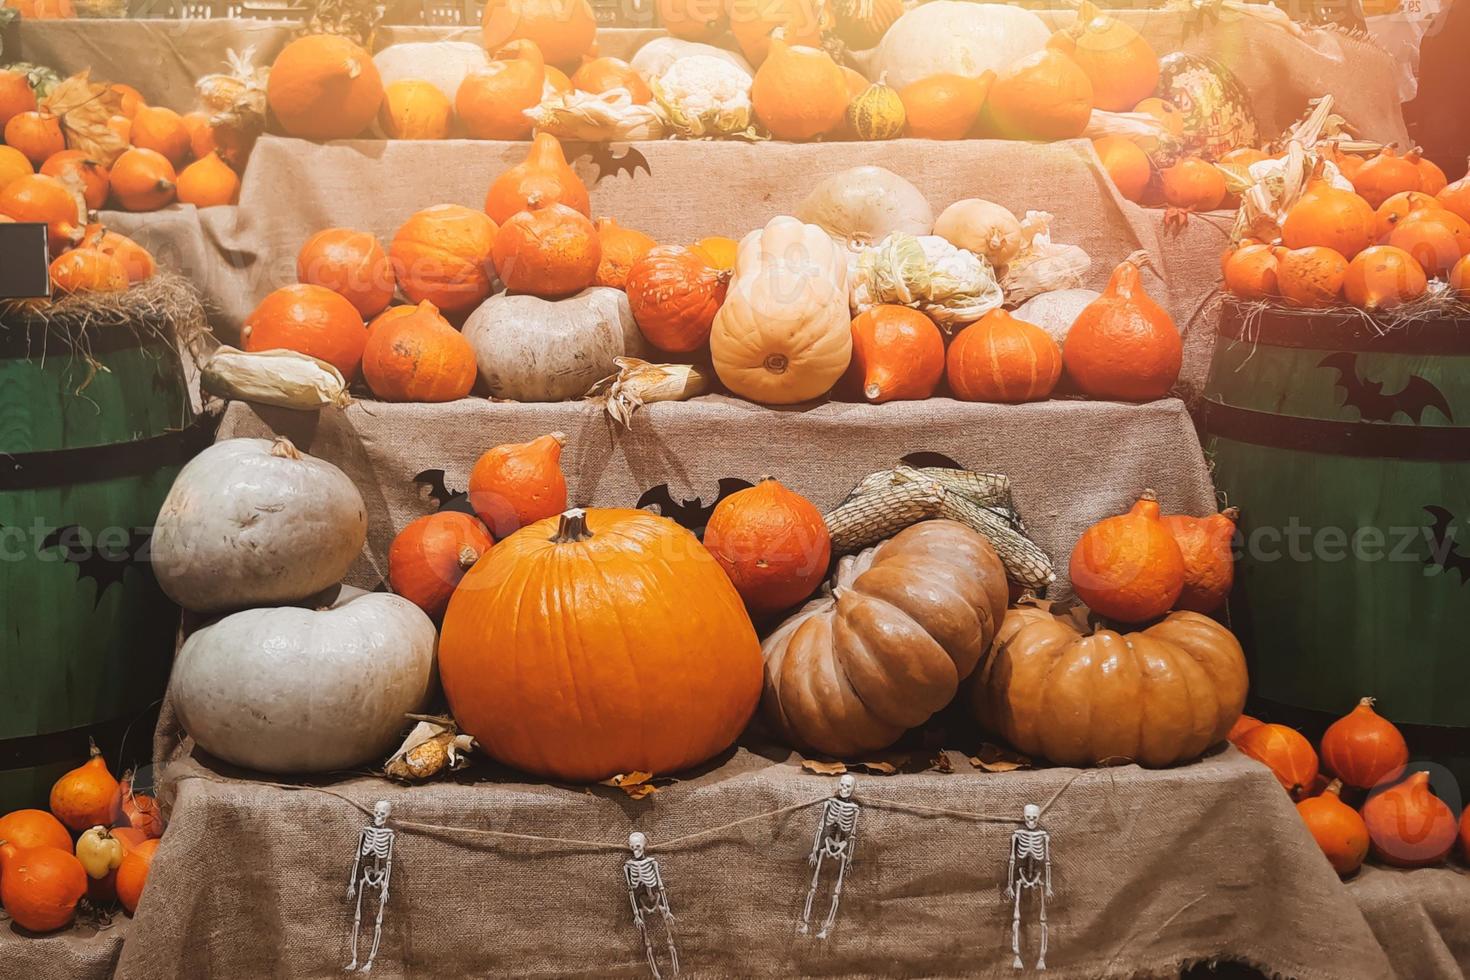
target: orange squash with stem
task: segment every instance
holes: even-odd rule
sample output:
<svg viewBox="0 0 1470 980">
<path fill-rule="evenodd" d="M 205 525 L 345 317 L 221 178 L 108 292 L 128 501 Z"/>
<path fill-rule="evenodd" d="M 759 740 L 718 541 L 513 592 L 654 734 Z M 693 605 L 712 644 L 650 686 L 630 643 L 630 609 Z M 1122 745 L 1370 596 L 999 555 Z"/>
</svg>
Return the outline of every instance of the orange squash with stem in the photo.
<svg viewBox="0 0 1470 980">
<path fill-rule="evenodd" d="M 454 511 L 441 511 L 418 518 L 411 522 L 394 538 L 388 553 L 388 579 L 393 591 L 417 605 L 432 617 L 441 617 L 455 589 L 465 574 L 492 547 L 493 539 L 483 523 L 474 516 Z"/>
<path fill-rule="evenodd" d="M 945 351 L 943 337 L 933 320 L 921 312 L 904 306 L 881 304 L 863 312 L 852 321 L 852 358 L 844 384 L 850 390 L 858 391 L 865 400 L 875 404 L 898 400 L 917 400 L 931 397 L 945 374 Z"/>
<path fill-rule="evenodd" d="M 1128 623 L 1139 623 L 1159 617 L 1172 608 L 1184 588 L 1185 566 L 1182 552 L 1167 528 L 1161 523 L 1158 499 L 1152 490 L 1145 490 L 1127 513 L 1101 520 L 1083 532 L 1072 552 L 1068 573 L 1077 596 L 1095 613 Z"/>
<path fill-rule="evenodd" d="M 562 432 L 554 432 L 525 443 L 500 445 L 484 453 L 471 470 L 468 486 L 469 501 L 476 513 L 497 539 L 502 539 L 524 526 L 560 513 L 567 508 L 567 484 L 560 465 L 561 453 L 567 439 Z"/>
</svg>

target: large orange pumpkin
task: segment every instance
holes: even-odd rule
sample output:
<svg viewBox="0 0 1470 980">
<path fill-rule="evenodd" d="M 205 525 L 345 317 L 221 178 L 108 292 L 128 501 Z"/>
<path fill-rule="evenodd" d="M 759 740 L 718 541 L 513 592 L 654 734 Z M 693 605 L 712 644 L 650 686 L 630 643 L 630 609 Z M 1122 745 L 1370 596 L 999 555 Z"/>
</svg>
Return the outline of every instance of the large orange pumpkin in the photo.
<svg viewBox="0 0 1470 980">
<path fill-rule="evenodd" d="M 948 349 L 946 373 L 952 390 L 960 400 L 1009 403 L 1045 400 L 1055 387 L 1062 372 L 1062 353 L 1055 341 L 1038 326 L 1015 318 L 1005 311 L 997 308 L 959 332 Z"/>
<path fill-rule="evenodd" d="M 841 70 L 828 54 L 816 48 L 790 45 L 781 40 L 771 40 L 768 55 L 756 72 L 751 90 L 751 99 L 756 117 L 779 140 L 805 140 L 829 132 L 844 122 L 848 100 L 846 81 Z"/>
<path fill-rule="evenodd" d="M 87 892 L 87 875 L 81 864 L 70 851 L 46 847 L 21 849 L 8 841 L 0 844 L 0 903 L 16 925 L 36 933 L 49 932 L 64 928 L 73 921 L 77 904 Z"/>
<path fill-rule="evenodd" d="M 524 443 L 506 444 L 494 447 L 482 455 L 471 470 L 468 482 L 468 500 L 479 517 L 497 538 L 503 538 L 524 527 L 560 513 L 567 508 L 567 484 L 560 466 L 560 456 L 567 437 L 561 432 L 554 432 Z"/>
<path fill-rule="evenodd" d="M 1321 740 L 1321 757 L 1328 769 L 1346 784 L 1361 789 L 1372 789 L 1384 781 L 1398 779 L 1409 760 L 1409 750 L 1405 738 L 1395 725 L 1373 710 L 1374 698 L 1364 696 L 1350 713 L 1334 722 L 1324 733 Z"/>
<path fill-rule="evenodd" d="M 127 272 L 116 259 L 99 251 L 83 248 L 74 248 L 54 259 L 49 268 L 49 274 L 54 290 L 59 293 L 102 292 L 115 292 L 126 290 L 130 284 Z"/>
<path fill-rule="evenodd" d="M 1436 207 L 1417 210 L 1394 223 L 1385 244 L 1404 250 L 1416 260 L 1428 277 L 1444 279 L 1452 268 L 1465 254 L 1470 253 L 1470 223 L 1444 208 Z"/>
<path fill-rule="evenodd" d="M 434 618 L 442 615 L 455 589 L 465 574 L 492 546 L 492 538 L 482 522 L 474 516 L 454 511 L 443 511 L 418 518 L 411 522 L 394 538 L 388 553 L 388 580 L 394 592 L 408 599 Z"/>
<path fill-rule="evenodd" d="M 811 502 L 767 475 L 754 486 L 737 492 L 719 502 L 710 516 L 703 538 L 704 545 L 726 572 L 751 614 L 773 613 L 790 608 L 810 596 L 826 577 L 831 555 L 831 538 L 822 514 Z"/>
<path fill-rule="evenodd" d="M 1387 199 L 1376 211 L 1376 221 L 1375 230 L 1378 242 L 1383 244 L 1397 225 L 1416 212 L 1431 209 L 1446 210 L 1435 196 L 1417 191 L 1396 194 Z"/>
<path fill-rule="evenodd" d="M 995 74 L 988 70 L 977 77 L 946 73 L 935 74 L 911 83 L 900 90 L 899 95 L 904 108 L 905 132 L 910 137 L 927 139 L 956 140 L 965 138 L 974 127 Z"/>
<path fill-rule="evenodd" d="M 444 312 L 461 312 L 476 306 L 491 294 L 494 275 L 493 250 L 499 228 L 486 214 L 459 205 L 443 204 L 417 212 L 399 228 L 390 246 L 389 253 L 394 275 L 405 296 L 415 303 L 427 300 Z"/>
<path fill-rule="evenodd" d="M 48 238 L 52 251 L 59 252 L 76 244 L 83 235 L 83 219 L 85 202 L 57 178 L 39 174 L 29 174 L 13 180 L 0 191 L 0 214 L 17 222 L 32 222 L 48 224 Z"/>
<path fill-rule="evenodd" d="M 520 212 L 554 204 L 562 204 L 585 215 L 591 215 L 589 195 L 586 186 L 568 164 L 560 142 L 549 133 L 537 133 L 525 160 L 502 173 L 490 186 L 485 203 L 485 212 L 498 224 L 503 225 Z"/>
<path fill-rule="evenodd" d="M 299 282 L 326 287 L 346 298 L 364 318 L 372 318 L 385 309 L 394 297 L 395 285 L 391 264 L 380 243 L 372 234 L 345 228 L 328 228 L 310 237 L 298 253 L 296 268 Z"/>
<path fill-rule="evenodd" d="M 382 322 L 369 332 L 362 359 L 362 374 L 369 387 L 378 398 L 388 401 L 433 403 L 451 401 L 466 397 L 473 388 L 477 374 L 475 353 L 468 340 L 444 319 L 430 302 L 424 301 L 411 313 Z"/>
<path fill-rule="evenodd" d="M 1153 47 L 1130 25 L 1115 16 L 1101 11 L 1088 0 L 1084 0 L 1078 10 L 1075 24 L 1051 36 L 1049 46 L 1074 60 L 1091 81 L 1095 108 L 1111 111 L 1127 111 L 1154 92 L 1159 78 L 1159 59 Z"/>
<path fill-rule="evenodd" d="M 985 135 L 1005 139 L 1050 141 L 1074 138 L 1082 135 L 1089 121 L 1093 105 L 1093 85 L 1080 66 L 1066 55 L 1050 47 L 1014 63 L 998 75 L 992 84 L 980 118 Z"/>
<path fill-rule="evenodd" d="M 600 241 L 595 228 L 586 216 L 562 204 L 553 204 L 515 215 L 500 228 L 493 249 L 494 264 L 508 291 L 552 298 L 570 295 L 590 286 L 595 280 L 601 257 Z"/>
<path fill-rule="evenodd" d="M 759 643 L 741 599 L 722 569 L 692 533 L 664 518 L 636 510 L 574 510 L 528 527 L 501 542 L 465 576 L 448 605 L 438 651 L 440 676 L 455 718 L 495 759 L 539 776 L 583 782 L 631 772 L 672 773 L 703 762 L 730 745 L 747 724 L 760 695 L 763 670 Z"/>
<path fill-rule="evenodd" d="M 512 140 L 523 139 L 531 132 L 532 124 L 524 112 L 540 103 L 546 80 L 546 68 L 541 50 L 530 40 L 517 40 L 498 50 L 493 61 L 488 67 L 471 72 L 462 82 L 456 94 L 455 111 L 468 136 L 480 139 Z"/>
<path fill-rule="evenodd" d="M 377 117 L 383 95 L 381 77 L 370 54 L 348 38 L 323 34 L 300 37 L 286 45 L 272 65 L 267 85 L 267 103 L 287 134 L 314 140 L 346 139 L 360 135 Z"/>
<path fill-rule="evenodd" d="M 1427 280 L 1424 270 L 1412 255 L 1403 249 L 1390 245 L 1376 245 L 1363 250 L 1349 262 L 1343 281 L 1343 293 L 1348 302 L 1371 312 L 1391 310 L 1421 298 L 1427 289 Z"/>
<path fill-rule="evenodd" d="M 325 361 L 335 366 L 349 382 L 357 375 L 367 337 L 361 314 L 341 295 L 323 287 L 309 284 L 298 284 L 280 288 L 268 295 L 244 321 L 241 336 L 244 349 L 251 352 L 275 349 L 290 349 Z"/>
<path fill-rule="evenodd" d="M 88 210 L 100 210 L 105 204 L 110 190 L 110 173 L 108 168 L 96 160 L 90 159 L 87 153 L 79 150 L 65 150 L 49 157 L 39 168 L 40 173 L 64 180 L 72 177 L 81 184 Z"/>
<path fill-rule="evenodd" d="M 1091 397 L 1131 401 L 1147 401 L 1165 397 L 1176 380 L 1182 366 L 1183 342 L 1170 315 L 1147 295 L 1141 285 L 1139 267 L 1129 260 L 1117 266 L 1101 296 L 1083 309 L 1070 329 L 1063 348 L 1065 370 L 1083 392 Z"/>
<path fill-rule="evenodd" d="M 1082 533 L 1072 552 L 1069 569 L 1072 586 L 1078 597 L 1097 614 L 1130 623 L 1145 622 L 1171 610 L 1184 587 L 1185 565 L 1181 549 L 1161 521 L 1157 496 L 1146 489 L 1127 513 L 1101 520 Z"/>
<path fill-rule="evenodd" d="M 1323 308 L 1336 305 L 1339 301 L 1349 264 L 1342 254 L 1327 246 L 1307 246 L 1294 249 L 1280 248 L 1275 250 L 1277 288 L 1282 298 L 1291 306 L 1306 308 Z"/>
<path fill-rule="evenodd" d="M 613 218 L 599 218 L 596 223 L 600 244 L 601 257 L 595 281 L 597 285 L 623 289 L 633 266 L 657 246 L 657 242 L 646 234 L 620 225 Z"/>
<path fill-rule="evenodd" d="M 1420 155 L 1417 150 L 1401 157 L 1392 146 L 1387 146 L 1361 166 L 1351 178 L 1355 190 L 1375 210 L 1390 197 L 1401 192 L 1422 191 L 1422 180 L 1417 163 Z"/>
<path fill-rule="evenodd" d="M 596 36 L 596 21 L 588 0 L 488 0 L 483 11 L 482 24 L 484 46 L 490 51 L 495 51 L 514 41 L 525 40 L 533 42 L 543 55 L 546 63 L 565 67 L 573 65 L 593 48 Z"/>
<path fill-rule="evenodd" d="M 625 286 L 631 311 L 640 330 L 649 343 L 659 350 L 676 353 L 687 353 L 703 347 L 708 341 L 714 317 L 724 301 L 731 273 L 714 269 L 693 249 L 682 246 L 659 246 L 633 265 L 627 276 Z"/>
<path fill-rule="evenodd" d="M 860 392 L 864 399 L 875 404 L 895 400 L 925 399 L 932 395 L 945 373 L 945 351 L 943 337 L 933 320 L 922 312 L 904 306 L 880 304 L 865 311 L 852 320 L 852 358 L 844 383 L 845 387 Z"/>
</svg>

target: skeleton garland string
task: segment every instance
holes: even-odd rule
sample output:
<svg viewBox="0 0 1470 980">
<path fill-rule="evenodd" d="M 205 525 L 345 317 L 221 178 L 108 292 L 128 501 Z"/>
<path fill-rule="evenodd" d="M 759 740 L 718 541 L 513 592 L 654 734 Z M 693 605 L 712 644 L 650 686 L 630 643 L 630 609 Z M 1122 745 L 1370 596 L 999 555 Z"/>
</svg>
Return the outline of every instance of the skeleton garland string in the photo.
<svg viewBox="0 0 1470 980">
<path fill-rule="evenodd" d="M 855 792 L 856 780 L 852 774 L 843 774 L 834 795 L 825 801 L 808 861 L 813 871 L 798 929 L 799 935 L 809 934 L 813 903 L 820 885 L 825 865 L 829 862 L 836 864 L 836 875 L 831 887 L 831 905 L 816 938 L 825 941 L 835 923 L 844 883 L 853 858 L 857 842 L 856 834 L 861 808 L 852 798 Z"/>
<path fill-rule="evenodd" d="M 347 901 L 356 901 L 355 913 L 351 936 L 352 958 L 346 969 L 349 973 L 358 969 L 358 951 L 364 898 L 369 889 L 375 890 L 379 895 L 372 939 L 366 962 L 360 968 L 364 974 L 371 971 L 380 946 L 384 913 L 388 900 L 396 832 L 385 825 L 392 811 L 388 801 L 378 801 L 375 805 L 372 824 L 363 828 L 360 832 L 347 891 Z"/>
<path fill-rule="evenodd" d="M 1036 969 L 1044 972 L 1048 940 L 1047 901 L 1053 897 L 1051 865 L 1050 834 L 1040 827 L 1041 807 L 1030 803 L 1023 808 L 1022 826 L 1012 832 L 1005 898 L 1013 901 L 1012 937 L 1013 969 L 1022 969 L 1020 929 L 1023 894 L 1034 893 L 1038 905 L 1039 923 L 1039 949 Z"/>
<path fill-rule="evenodd" d="M 655 980 L 661 980 L 662 976 L 650 928 L 652 915 L 657 914 L 662 920 L 671 977 L 680 976 L 674 924 L 675 920 L 671 910 L 667 891 L 657 859 L 646 855 L 646 836 L 639 832 L 633 832 L 628 839 L 628 846 L 632 856 L 624 862 L 623 871 L 634 923 L 640 934 L 651 973 Z"/>
</svg>

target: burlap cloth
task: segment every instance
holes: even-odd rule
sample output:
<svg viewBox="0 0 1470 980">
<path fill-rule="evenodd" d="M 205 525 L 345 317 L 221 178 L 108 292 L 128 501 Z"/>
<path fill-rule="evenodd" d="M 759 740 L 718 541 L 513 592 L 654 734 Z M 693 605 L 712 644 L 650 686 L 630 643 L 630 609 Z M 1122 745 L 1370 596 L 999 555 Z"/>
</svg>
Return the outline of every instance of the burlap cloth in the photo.
<svg viewBox="0 0 1470 980">
<path fill-rule="evenodd" d="M 0 915 L 0 980 L 106 980 L 113 976 L 126 938 L 132 933 L 132 921 L 119 911 L 110 923 L 99 929 L 89 925 L 80 925 L 59 933 L 36 935 L 23 932 L 5 917 Z"/>
<path fill-rule="evenodd" d="M 1461 980 L 1470 974 L 1470 868 L 1453 861 L 1444 867 L 1409 870 L 1366 865 L 1348 885 L 1348 890 L 1402 980 Z"/>
</svg>

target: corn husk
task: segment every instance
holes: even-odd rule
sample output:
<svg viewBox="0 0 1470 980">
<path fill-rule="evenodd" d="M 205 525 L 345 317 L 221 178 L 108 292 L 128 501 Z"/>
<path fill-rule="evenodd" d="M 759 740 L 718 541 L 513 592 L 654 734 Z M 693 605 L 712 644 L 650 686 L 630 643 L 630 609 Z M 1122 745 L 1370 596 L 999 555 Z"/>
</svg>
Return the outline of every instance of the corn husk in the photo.
<svg viewBox="0 0 1470 980">
<path fill-rule="evenodd" d="M 201 367 L 201 383 L 205 390 L 219 397 L 303 411 L 315 411 L 327 406 L 345 407 L 351 400 L 345 379 L 335 367 L 323 361 L 290 350 L 271 350 L 259 352 L 246 352 L 223 345 Z"/>
<path fill-rule="evenodd" d="M 574 91 L 556 94 L 525 112 L 539 130 L 562 139 L 592 142 L 622 142 L 660 139 L 665 135 L 666 123 L 662 110 L 655 104 L 638 105 L 625 88 L 614 88 L 602 93 Z"/>
<path fill-rule="evenodd" d="M 1052 242 L 1050 231 L 1051 213 L 1029 210 L 1021 222 L 1023 242 L 1022 248 L 1005 268 L 1001 280 L 1006 302 L 1017 304 L 1043 292 L 1080 287 L 1091 262 L 1090 256 L 1079 246 Z"/>
<path fill-rule="evenodd" d="M 254 48 L 247 47 L 242 51 L 229 50 L 226 54 L 226 71 L 207 75 L 198 79 L 195 88 L 202 108 L 208 115 L 220 156 L 238 171 L 242 170 L 257 138 L 264 132 L 267 112 L 266 91 L 270 68 L 254 65 Z"/>
<path fill-rule="evenodd" d="M 121 111 L 122 96 L 105 83 L 91 82 L 89 70 L 83 71 L 56 84 L 40 103 L 42 109 L 58 117 L 69 148 L 82 151 L 90 158 L 108 168 L 129 146 L 108 124 L 111 117 Z"/>
<path fill-rule="evenodd" d="M 850 281 L 850 304 L 855 315 L 882 303 L 908 306 L 926 313 L 947 333 L 957 326 L 971 323 L 1002 304 L 1004 297 L 992 267 L 981 257 L 955 246 L 939 236 L 916 236 L 895 232 L 873 247 L 861 250 L 856 256 Z"/>
<path fill-rule="evenodd" d="M 409 716 L 418 722 L 399 748 L 384 765 L 384 773 L 390 778 L 421 783 L 445 771 L 456 771 L 468 765 L 468 757 L 475 747 L 474 737 L 459 732 L 453 719 L 433 717 Z"/>
<path fill-rule="evenodd" d="M 616 422 L 629 427 L 633 414 L 643 405 L 664 401 L 683 401 L 708 392 L 710 388 L 710 379 L 694 366 L 681 364 L 653 364 L 634 357 L 615 357 L 614 362 L 619 369 L 618 373 L 600 381 L 588 392 L 587 398 L 603 398 L 606 411 Z"/>
<path fill-rule="evenodd" d="M 1116 112 L 1093 109 L 1083 136 L 1089 139 L 1096 139 L 1106 136 L 1120 136 L 1136 140 L 1145 138 L 1166 143 L 1174 137 L 1156 116 L 1145 112 Z"/>
</svg>

